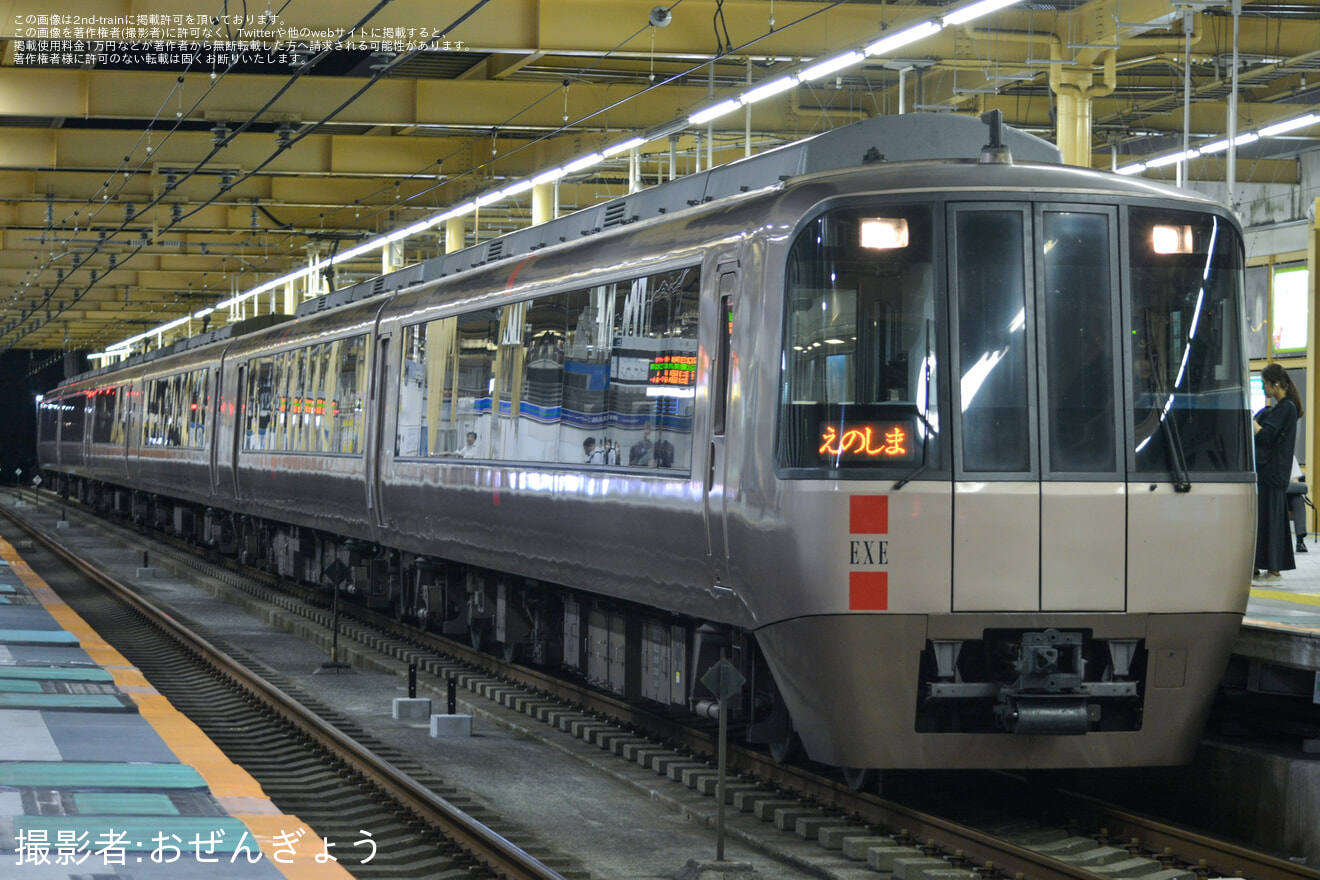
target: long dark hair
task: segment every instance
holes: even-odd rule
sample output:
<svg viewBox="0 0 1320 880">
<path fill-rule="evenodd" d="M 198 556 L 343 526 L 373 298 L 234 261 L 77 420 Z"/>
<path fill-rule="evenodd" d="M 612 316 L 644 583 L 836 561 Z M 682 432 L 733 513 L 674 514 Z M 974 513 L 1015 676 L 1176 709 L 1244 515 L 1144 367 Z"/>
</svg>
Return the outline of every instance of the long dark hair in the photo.
<svg viewBox="0 0 1320 880">
<path fill-rule="evenodd" d="M 1285 396 L 1293 402 L 1297 409 L 1299 418 L 1303 415 L 1304 411 L 1300 395 L 1295 385 L 1290 379 L 1285 369 L 1277 363 L 1270 363 L 1264 367 L 1261 373 L 1262 382 L 1270 382 L 1284 388 Z"/>
</svg>

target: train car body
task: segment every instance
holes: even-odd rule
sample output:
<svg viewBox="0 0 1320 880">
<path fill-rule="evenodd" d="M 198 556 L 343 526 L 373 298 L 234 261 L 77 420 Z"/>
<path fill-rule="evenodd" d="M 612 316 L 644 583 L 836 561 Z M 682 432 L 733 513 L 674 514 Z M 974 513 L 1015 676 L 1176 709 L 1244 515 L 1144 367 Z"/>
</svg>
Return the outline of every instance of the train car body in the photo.
<svg viewBox="0 0 1320 880">
<path fill-rule="evenodd" d="M 390 603 L 410 619 L 577 672 L 627 696 L 685 705 L 700 699 L 699 676 L 724 652 L 753 680 L 737 711 L 749 737 L 787 755 L 799 740 L 813 759 L 851 768 L 1132 766 L 1189 760 L 1245 607 L 1255 513 L 1243 330 L 1243 251 L 1237 221 L 1217 203 L 1157 185 L 1053 164 L 975 160 L 986 131 L 972 119 L 901 119 L 858 124 L 761 163 L 782 172 L 757 185 L 754 163 L 671 185 L 681 207 L 654 190 L 600 207 L 603 226 L 566 234 L 571 217 L 412 271 L 406 285 L 297 320 L 76 379 L 48 395 L 40 424 L 43 467 L 65 489 L 156 521 L 287 574 Z M 1050 159 L 1042 141 L 1010 134 L 1018 158 Z"/>
</svg>

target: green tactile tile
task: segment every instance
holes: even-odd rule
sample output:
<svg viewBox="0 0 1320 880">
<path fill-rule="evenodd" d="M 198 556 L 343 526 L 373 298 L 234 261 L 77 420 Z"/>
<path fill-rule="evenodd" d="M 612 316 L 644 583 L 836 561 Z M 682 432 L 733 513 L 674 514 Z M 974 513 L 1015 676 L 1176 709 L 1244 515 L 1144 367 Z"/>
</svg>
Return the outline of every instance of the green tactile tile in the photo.
<svg viewBox="0 0 1320 880">
<path fill-rule="evenodd" d="M 178 811 L 169 796 L 164 794 L 83 792 L 74 794 L 73 798 L 78 814 L 83 816 L 94 815 L 122 816 L 127 815 L 154 816 L 178 816 Z"/>
<path fill-rule="evenodd" d="M 22 666 L 0 666 L 0 681 L 8 679 L 19 679 L 48 681 L 113 682 L 113 676 L 104 669 L 93 667 Z"/>
<path fill-rule="evenodd" d="M 207 788 L 206 783 L 194 768 L 183 764 L 155 764 L 76 762 L 0 762 L 0 785 L 5 786 L 68 789 L 190 789 Z"/>
</svg>

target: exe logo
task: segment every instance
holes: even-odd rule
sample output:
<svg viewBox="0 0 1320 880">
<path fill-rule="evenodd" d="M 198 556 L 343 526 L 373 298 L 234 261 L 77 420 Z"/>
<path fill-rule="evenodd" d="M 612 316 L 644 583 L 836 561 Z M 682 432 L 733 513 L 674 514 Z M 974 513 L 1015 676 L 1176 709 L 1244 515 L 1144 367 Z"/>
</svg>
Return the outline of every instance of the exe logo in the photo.
<svg viewBox="0 0 1320 880">
<path fill-rule="evenodd" d="M 873 537 L 888 534 L 888 496 L 851 496 L 850 501 L 849 524 L 849 565 L 888 565 L 888 539 Z M 849 611 L 882 611 L 888 609 L 888 571 L 849 571 Z"/>
</svg>

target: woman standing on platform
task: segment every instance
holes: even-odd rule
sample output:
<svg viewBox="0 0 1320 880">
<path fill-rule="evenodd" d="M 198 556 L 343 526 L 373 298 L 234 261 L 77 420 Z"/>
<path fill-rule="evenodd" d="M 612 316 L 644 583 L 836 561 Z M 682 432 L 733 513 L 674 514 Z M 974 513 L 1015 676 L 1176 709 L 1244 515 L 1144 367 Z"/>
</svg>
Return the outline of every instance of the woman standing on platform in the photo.
<svg viewBox="0 0 1320 880">
<path fill-rule="evenodd" d="M 1261 372 L 1264 391 L 1273 404 L 1256 416 L 1254 422 L 1256 466 L 1258 485 L 1258 520 L 1254 575 L 1266 570 L 1265 580 L 1279 579 L 1281 570 L 1293 570 L 1295 566 L 1286 495 L 1295 445 L 1297 422 L 1303 413 L 1300 395 L 1284 368 L 1277 364 L 1269 364 Z"/>
</svg>

